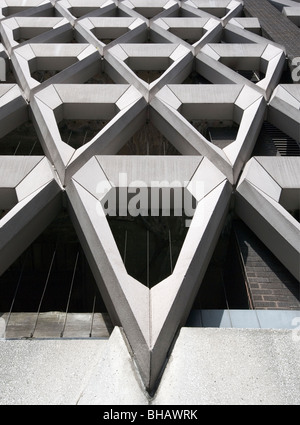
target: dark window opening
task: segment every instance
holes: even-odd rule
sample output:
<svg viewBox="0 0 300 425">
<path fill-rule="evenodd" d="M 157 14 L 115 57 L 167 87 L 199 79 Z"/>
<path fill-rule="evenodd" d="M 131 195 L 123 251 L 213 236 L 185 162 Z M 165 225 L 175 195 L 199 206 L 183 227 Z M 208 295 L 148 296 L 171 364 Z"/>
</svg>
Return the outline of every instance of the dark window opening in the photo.
<svg viewBox="0 0 300 425">
<path fill-rule="evenodd" d="M 172 274 L 177 261 L 188 230 L 185 216 L 177 217 L 173 216 L 165 217 L 161 215 L 157 217 L 151 216 L 144 217 L 140 215 L 137 217 L 108 217 L 108 222 L 113 234 L 121 256 L 128 273 L 130 275 L 146 286 L 150 288 L 154 286 Z"/>
<path fill-rule="evenodd" d="M 146 122 L 134 135 L 122 148 L 118 153 L 118 155 L 181 155 L 176 149 L 160 132 L 151 122 Z"/>
<path fill-rule="evenodd" d="M 228 226 L 223 232 L 220 237 L 202 282 L 197 296 L 192 309 L 242 309 L 247 309 L 251 308 L 251 299 L 248 294 L 246 278 L 245 277 L 240 254 L 233 228 Z"/>
<path fill-rule="evenodd" d="M 162 7 L 135 7 L 133 10 L 143 16 L 148 19 L 150 19 L 162 12 L 165 9 Z"/>
<path fill-rule="evenodd" d="M 58 338 L 64 336 L 108 336 L 112 326 L 105 306 L 72 224 L 67 214 L 62 212 L 53 222 L 0 278 L 0 311 L 7 323 L 7 337 L 35 337 L 46 337 L 50 334 Z M 97 326 L 103 326 L 99 330 Z"/>
<path fill-rule="evenodd" d="M 197 120 L 195 119 L 190 122 L 199 133 L 200 133 L 210 142 L 222 149 L 235 141 L 237 137 L 239 126 L 235 122 L 231 121 L 218 121 L 210 122 L 206 120 Z"/>
<path fill-rule="evenodd" d="M 253 152 L 253 156 L 300 156 L 300 146 L 298 142 L 294 139 L 272 124 L 267 121 L 264 121 L 263 125 Z"/>
<path fill-rule="evenodd" d="M 103 120 L 71 120 L 63 119 L 58 125 L 61 136 L 62 141 L 63 141 L 75 149 L 77 149 L 81 147 L 90 141 L 106 126 L 109 121 Z"/>
<path fill-rule="evenodd" d="M 17 156 L 26 155 L 43 156 L 44 154 L 42 147 L 40 143 L 33 124 L 31 121 L 27 121 L 0 139 L 0 155 L 19 155 Z"/>
<path fill-rule="evenodd" d="M 168 31 L 173 34 L 180 38 L 186 42 L 192 45 L 198 41 L 203 37 L 204 33 L 204 32 L 203 28 L 182 28 L 170 27 Z"/>
<path fill-rule="evenodd" d="M 198 72 L 194 71 L 183 81 L 182 85 L 183 84 L 212 84 L 211 82 L 204 77 L 199 74 Z"/>
<path fill-rule="evenodd" d="M 114 28 L 110 27 L 97 27 L 92 29 L 91 30 L 91 31 L 95 36 L 98 40 L 107 45 L 116 39 L 127 33 L 129 29 L 125 27 L 118 27 Z"/>
</svg>

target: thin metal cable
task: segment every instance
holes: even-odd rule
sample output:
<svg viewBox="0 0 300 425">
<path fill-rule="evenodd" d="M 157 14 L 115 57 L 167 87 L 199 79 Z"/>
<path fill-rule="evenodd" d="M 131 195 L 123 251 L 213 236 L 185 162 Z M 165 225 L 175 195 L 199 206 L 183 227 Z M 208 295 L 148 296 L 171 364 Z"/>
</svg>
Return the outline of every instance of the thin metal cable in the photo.
<svg viewBox="0 0 300 425">
<path fill-rule="evenodd" d="M 35 320 L 35 325 L 32 332 L 30 336 L 32 339 L 36 329 L 39 316 L 41 307 L 44 297 L 48 284 L 52 269 L 56 254 L 57 247 L 56 245 L 51 261 L 50 266 L 47 277 L 44 287 L 42 295 L 40 301 L 37 313 L 36 322 Z"/>
<path fill-rule="evenodd" d="M 96 293 L 94 296 L 93 307 L 92 314 L 92 318 L 90 332 L 89 336 L 91 339 L 92 335 L 94 321 L 95 311 L 96 297 Z"/>
<path fill-rule="evenodd" d="M 126 268 L 127 249 L 128 233 L 127 229 L 125 232 L 125 241 L 124 252 L 124 256 L 123 261 Z"/>
<path fill-rule="evenodd" d="M 70 301 L 73 288 L 74 281 L 76 273 L 78 262 L 79 256 L 79 252 L 78 250 L 77 254 L 73 271 L 73 273 L 70 288 L 67 302 L 66 311 L 65 317 L 64 324 L 60 337 L 62 338 L 65 331 L 66 324 L 67 320 L 67 317 L 69 309 Z"/>
<path fill-rule="evenodd" d="M 15 149 L 14 156 L 15 156 L 18 150 L 21 143 L 21 141 L 20 141 L 17 146 L 16 151 Z"/>
<path fill-rule="evenodd" d="M 37 143 L 37 141 L 35 141 L 35 142 L 30 152 L 29 151 L 29 155 L 30 157 Z"/>
<path fill-rule="evenodd" d="M 147 287 L 150 288 L 150 239 L 149 230 L 147 230 Z"/>
<path fill-rule="evenodd" d="M 26 252 L 23 264 L 21 270 L 16 288 L 14 294 L 12 302 L 10 308 L 8 317 L 5 328 L 5 333 L 12 313 L 13 308 L 16 298 L 21 282 L 25 266 L 26 260 L 27 260 L 28 252 L 27 250 Z"/>
<path fill-rule="evenodd" d="M 171 275 L 173 272 L 173 263 L 172 248 L 172 243 L 171 232 L 169 228 L 169 247 L 170 261 Z"/>
</svg>

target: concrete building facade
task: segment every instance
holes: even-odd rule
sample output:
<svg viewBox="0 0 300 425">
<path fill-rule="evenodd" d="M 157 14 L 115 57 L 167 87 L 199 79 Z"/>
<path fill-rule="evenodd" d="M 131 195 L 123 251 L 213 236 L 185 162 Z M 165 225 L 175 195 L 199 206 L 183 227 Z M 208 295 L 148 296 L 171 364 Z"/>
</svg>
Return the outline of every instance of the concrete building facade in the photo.
<svg viewBox="0 0 300 425">
<path fill-rule="evenodd" d="M 111 405 L 300 404 L 300 43 L 300 1 L 268 0 L 119 0 L 1 0 L 0 5 L 0 385 L 0 405 Z"/>
</svg>

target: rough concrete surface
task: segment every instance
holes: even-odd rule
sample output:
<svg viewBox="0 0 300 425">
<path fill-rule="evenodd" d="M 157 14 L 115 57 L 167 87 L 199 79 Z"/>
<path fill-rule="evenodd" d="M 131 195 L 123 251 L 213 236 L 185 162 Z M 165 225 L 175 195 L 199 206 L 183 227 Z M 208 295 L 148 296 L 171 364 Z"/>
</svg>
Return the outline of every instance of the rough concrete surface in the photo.
<svg viewBox="0 0 300 425">
<path fill-rule="evenodd" d="M 177 341 L 155 397 L 151 400 L 145 393 L 119 328 L 115 328 L 109 340 L 0 341 L 0 405 L 177 405 L 300 405 L 300 350 L 299 331 L 285 330 L 194 328 L 183 328 Z"/>
<path fill-rule="evenodd" d="M 89 380 L 92 369 L 98 362 L 102 352 L 107 344 L 107 340 L 40 340 L 36 341 L 22 340 L 1 340 L 0 345 L 0 405 L 75 405 L 84 386 Z"/>
<path fill-rule="evenodd" d="M 153 404 L 167 404 L 174 405 L 178 404 L 225 405 L 300 405 L 300 341 L 295 332 L 284 330 L 213 329 L 209 328 L 183 328 L 175 346 L 160 386 L 156 394 Z"/>
</svg>

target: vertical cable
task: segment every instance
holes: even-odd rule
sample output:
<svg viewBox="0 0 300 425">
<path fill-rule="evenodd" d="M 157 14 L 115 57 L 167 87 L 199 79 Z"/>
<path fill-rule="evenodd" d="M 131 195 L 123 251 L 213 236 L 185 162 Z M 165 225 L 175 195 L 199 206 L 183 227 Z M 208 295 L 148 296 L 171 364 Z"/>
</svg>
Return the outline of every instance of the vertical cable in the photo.
<svg viewBox="0 0 300 425">
<path fill-rule="evenodd" d="M 16 298 L 20 285 L 22 278 L 26 262 L 28 254 L 28 251 L 26 251 L 26 252 L 23 264 L 21 270 L 16 288 L 14 294 L 12 302 L 10 308 L 8 317 L 5 328 L 5 333 L 7 329 L 7 328 L 12 312 Z"/>
<path fill-rule="evenodd" d="M 172 249 L 172 244 L 171 231 L 169 228 L 169 251 L 170 259 L 170 263 L 171 275 L 173 272 L 173 264 Z"/>
<path fill-rule="evenodd" d="M 224 281 L 223 276 L 223 272 L 221 272 L 221 279 L 224 292 L 225 299 L 226 303 L 226 307 L 227 309 L 230 322 L 231 327 L 233 327 L 231 318 L 229 305 L 228 301 L 227 294 Z"/>
<path fill-rule="evenodd" d="M 72 130 L 69 135 L 69 137 L 67 143 L 69 145 L 71 138 L 72 134 Z"/>
<path fill-rule="evenodd" d="M 30 152 L 29 151 L 29 156 L 31 156 L 34 149 L 37 143 L 37 141 L 35 141 L 35 142 Z"/>
<path fill-rule="evenodd" d="M 126 266 L 127 250 L 127 244 L 128 236 L 128 232 L 126 229 L 125 234 L 124 250 L 124 254 L 123 261 L 125 268 Z"/>
<path fill-rule="evenodd" d="M 150 290 L 150 239 L 149 230 L 147 230 L 147 286 Z"/>
<path fill-rule="evenodd" d="M 41 307 L 44 297 L 48 284 L 52 269 L 56 254 L 56 247 L 53 254 L 50 265 L 46 281 L 44 287 L 42 295 L 40 301 L 38 309 L 36 318 L 35 325 L 32 332 L 30 336 L 32 339 L 36 329 L 39 316 Z"/>
<path fill-rule="evenodd" d="M 93 327 L 94 321 L 95 311 L 96 297 L 96 293 L 94 296 L 93 306 L 92 315 L 92 319 L 91 324 L 89 337 L 91 338 L 92 337 Z"/>
<path fill-rule="evenodd" d="M 83 147 L 84 145 L 86 142 L 86 141 L 88 130 L 87 130 L 84 137 L 82 145 Z"/>
<path fill-rule="evenodd" d="M 65 330 L 67 319 L 68 312 L 70 303 L 71 296 L 73 288 L 74 281 L 76 273 L 79 256 L 79 252 L 78 250 L 77 254 L 73 271 L 73 273 L 70 288 L 68 298 L 65 317 L 64 324 L 60 337 L 62 338 Z"/>
<path fill-rule="evenodd" d="M 15 156 L 18 150 L 21 143 L 21 140 L 18 144 L 14 153 L 14 157 Z"/>
</svg>

